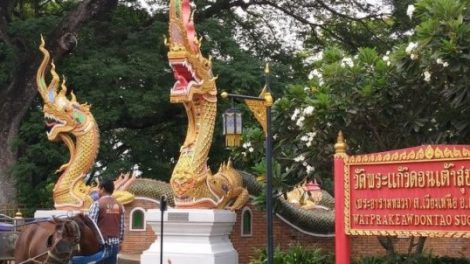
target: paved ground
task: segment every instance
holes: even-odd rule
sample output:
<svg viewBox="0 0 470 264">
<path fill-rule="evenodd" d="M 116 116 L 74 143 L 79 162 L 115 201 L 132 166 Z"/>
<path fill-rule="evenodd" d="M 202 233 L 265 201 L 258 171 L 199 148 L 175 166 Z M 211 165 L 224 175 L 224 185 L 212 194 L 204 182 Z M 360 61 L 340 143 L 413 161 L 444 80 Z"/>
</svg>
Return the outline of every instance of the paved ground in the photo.
<svg viewBox="0 0 470 264">
<path fill-rule="evenodd" d="M 140 255 L 135 255 L 119 254 L 118 257 L 118 263 L 121 264 L 136 264 L 140 263 Z M 15 264 L 15 262 L 13 260 L 9 259 L 0 258 L 0 264 Z"/>
<path fill-rule="evenodd" d="M 118 263 L 121 264 L 135 264 L 140 263 L 140 255 L 133 255 L 123 254 L 119 254 L 118 257 Z"/>
</svg>

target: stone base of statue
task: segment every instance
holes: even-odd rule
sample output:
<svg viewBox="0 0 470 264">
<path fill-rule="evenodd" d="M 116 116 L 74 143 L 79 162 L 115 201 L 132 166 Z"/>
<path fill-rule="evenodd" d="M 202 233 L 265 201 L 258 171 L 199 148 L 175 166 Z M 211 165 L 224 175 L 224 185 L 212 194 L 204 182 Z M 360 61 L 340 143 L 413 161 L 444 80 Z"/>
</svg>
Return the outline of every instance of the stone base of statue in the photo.
<svg viewBox="0 0 470 264">
<path fill-rule="evenodd" d="M 188 209 L 170 209 L 164 213 L 163 242 L 163 264 L 238 264 L 238 254 L 235 250 L 229 238 L 233 225 L 236 220 L 236 213 L 226 210 Z M 161 211 L 158 209 L 149 209 L 146 214 L 147 223 L 151 225 L 157 236 L 157 240 L 151 245 L 149 249 L 143 252 L 141 256 L 141 264 L 151 264 L 160 263 L 161 229 Z"/>
</svg>

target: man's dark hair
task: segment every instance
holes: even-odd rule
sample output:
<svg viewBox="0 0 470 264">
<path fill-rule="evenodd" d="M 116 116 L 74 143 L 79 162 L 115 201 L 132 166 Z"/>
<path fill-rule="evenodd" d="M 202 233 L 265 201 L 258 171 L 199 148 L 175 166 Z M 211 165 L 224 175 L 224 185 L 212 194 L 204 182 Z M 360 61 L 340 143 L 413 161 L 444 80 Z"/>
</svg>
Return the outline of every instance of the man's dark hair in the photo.
<svg viewBox="0 0 470 264">
<path fill-rule="evenodd" d="M 103 188 L 104 189 L 106 193 L 111 194 L 113 194 L 114 190 L 114 185 L 113 181 L 109 180 L 105 180 L 104 182 L 100 183 L 99 188 Z"/>
</svg>

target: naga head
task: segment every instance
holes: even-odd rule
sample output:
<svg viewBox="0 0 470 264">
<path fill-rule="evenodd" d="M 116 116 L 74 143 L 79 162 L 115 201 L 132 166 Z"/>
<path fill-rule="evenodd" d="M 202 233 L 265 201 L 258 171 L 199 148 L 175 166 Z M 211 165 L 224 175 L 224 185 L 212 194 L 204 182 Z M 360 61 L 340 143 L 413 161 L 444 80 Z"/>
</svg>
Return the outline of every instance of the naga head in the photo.
<svg viewBox="0 0 470 264">
<path fill-rule="evenodd" d="M 217 196 L 218 200 L 225 196 L 227 195 L 227 194 L 230 190 L 230 183 L 227 178 L 223 177 L 219 177 L 209 176 L 207 180 L 208 184 L 213 195 Z"/>
<path fill-rule="evenodd" d="M 220 167 L 218 172 L 215 174 L 207 177 L 207 183 L 211 192 L 219 201 L 227 195 L 232 188 L 231 183 L 229 180 L 232 177 L 239 177 L 238 172 L 232 167 L 231 160 L 227 164 L 223 163 Z"/>
<path fill-rule="evenodd" d="M 169 49 L 168 55 L 169 63 L 175 78 L 175 83 L 172 88 L 170 94 L 170 101 L 177 103 L 188 102 L 192 101 L 194 95 L 201 95 L 207 98 L 215 98 L 216 94 L 215 78 L 212 73 L 212 66 L 211 59 L 204 58 L 200 50 L 200 40 L 197 39 L 193 19 L 193 15 L 190 4 L 190 0 L 170 0 L 170 8 L 169 39 L 164 41 Z"/>
<path fill-rule="evenodd" d="M 44 74 L 50 60 L 50 55 L 47 49 L 45 49 L 45 42 L 41 35 L 41 44 L 39 48 L 44 57 L 37 71 L 36 79 L 38 91 L 42 98 L 44 103 L 43 110 L 48 139 L 54 141 L 70 133 L 76 136 L 78 136 L 90 130 L 94 125 L 93 117 L 90 112 L 90 106 L 86 104 L 81 104 L 77 102 L 75 95 L 71 92 L 70 100 L 67 96 L 67 89 L 64 77 L 59 91 L 59 84 L 60 80 L 59 76 L 56 72 L 54 63 L 52 61 L 50 72 L 53 78 L 47 86 Z"/>
</svg>

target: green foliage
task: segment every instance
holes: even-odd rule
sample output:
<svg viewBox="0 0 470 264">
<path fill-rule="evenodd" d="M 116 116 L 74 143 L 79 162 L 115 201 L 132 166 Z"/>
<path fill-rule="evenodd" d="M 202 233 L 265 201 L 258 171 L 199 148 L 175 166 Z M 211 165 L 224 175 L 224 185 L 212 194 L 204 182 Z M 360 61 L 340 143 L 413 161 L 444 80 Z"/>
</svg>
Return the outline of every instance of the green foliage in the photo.
<svg viewBox="0 0 470 264">
<path fill-rule="evenodd" d="M 469 2 L 465 0 L 459 1 L 455 0 L 441 0 L 437 1 L 421 1 L 417 3 L 417 10 L 420 11 L 419 16 L 423 22 L 417 27 L 416 32 L 420 47 L 417 53 L 419 57 L 420 68 L 431 72 L 431 82 L 432 86 L 440 90 L 445 98 L 450 101 L 452 110 L 463 113 L 448 121 L 452 122 L 457 129 L 457 133 L 466 138 L 470 136 L 470 127 L 468 122 L 464 116 L 468 115 L 469 107 L 470 93 L 468 88 L 469 74 L 470 68 L 468 63 L 470 59 L 468 55 L 470 51 L 470 26 L 468 22 L 470 15 L 470 11 L 468 10 Z"/>
<path fill-rule="evenodd" d="M 275 197 L 280 194 L 289 187 L 288 182 L 288 171 L 282 172 L 281 170 L 281 166 L 278 162 L 274 161 L 272 165 L 272 183 L 274 187 L 273 190 L 273 196 Z M 251 168 L 255 175 L 258 175 L 257 180 L 265 183 L 267 174 L 266 160 L 264 159 L 256 164 Z M 263 188 L 262 193 L 254 198 L 252 202 L 255 205 L 260 209 L 263 210 L 266 203 L 266 188 Z M 274 200 L 274 207 L 278 206 L 276 198 Z"/>
<path fill-rule="evenodd" d="M 274 253 L 273 262 L 275 263 L 292 264 L 296 264 L 300 263 L 305 264 L 334 264 L 334 259 L 331 254 L 320 249 L 310 249 L 303 247 L 300 245 L 295 245 L 290 247 L 286 250 L 281 250 L 277 248 Z M 266 249 L 258 250 L 258 251 L 254 257 L 250 260 L 250 264 L 262 264 L 267 263 Z"/>
<path fill-rule="evenodd" d="M 468 87 L 470 34 L 469 27 L 469 1 L 449 0 L 427 1 L 417 1 L 412 21 L 417 27 L 408 33 L 409 38 L 399 38 L 407 28 L 402 26 L 396 27 L 390 37 L 385 39 L 387 43 L 376 42 L 357 49 L 344 48 L 340 44 L 323 50 L 322 56 L 317 56 L 305 67 L 310 69 L 310 79 L 287 86 L 283 95 L 277 99 L 273 107 L 274 115 L 275 158 L 287 172 L 288 185 L 292 185 L 306 178 L 315 178 L 321 182 L 324 189 L 332 191 L 332 167 L 333 147 L 338 131 L 342 130 L 346 136 L 350 154 L 367 153 L 427 144 L 462 143 L 470 141 L 470 124 L 468 117 L 470 94 Z M 397 25 L 411 20 L 408 16 L 402 17 L 405 6 L 398 10 L 395 17 L 389 18 Z M 258 163 L 261 159 L 244 161 Z M 312 49 L 311 55 L 317 50 Z"/>
</svg>

